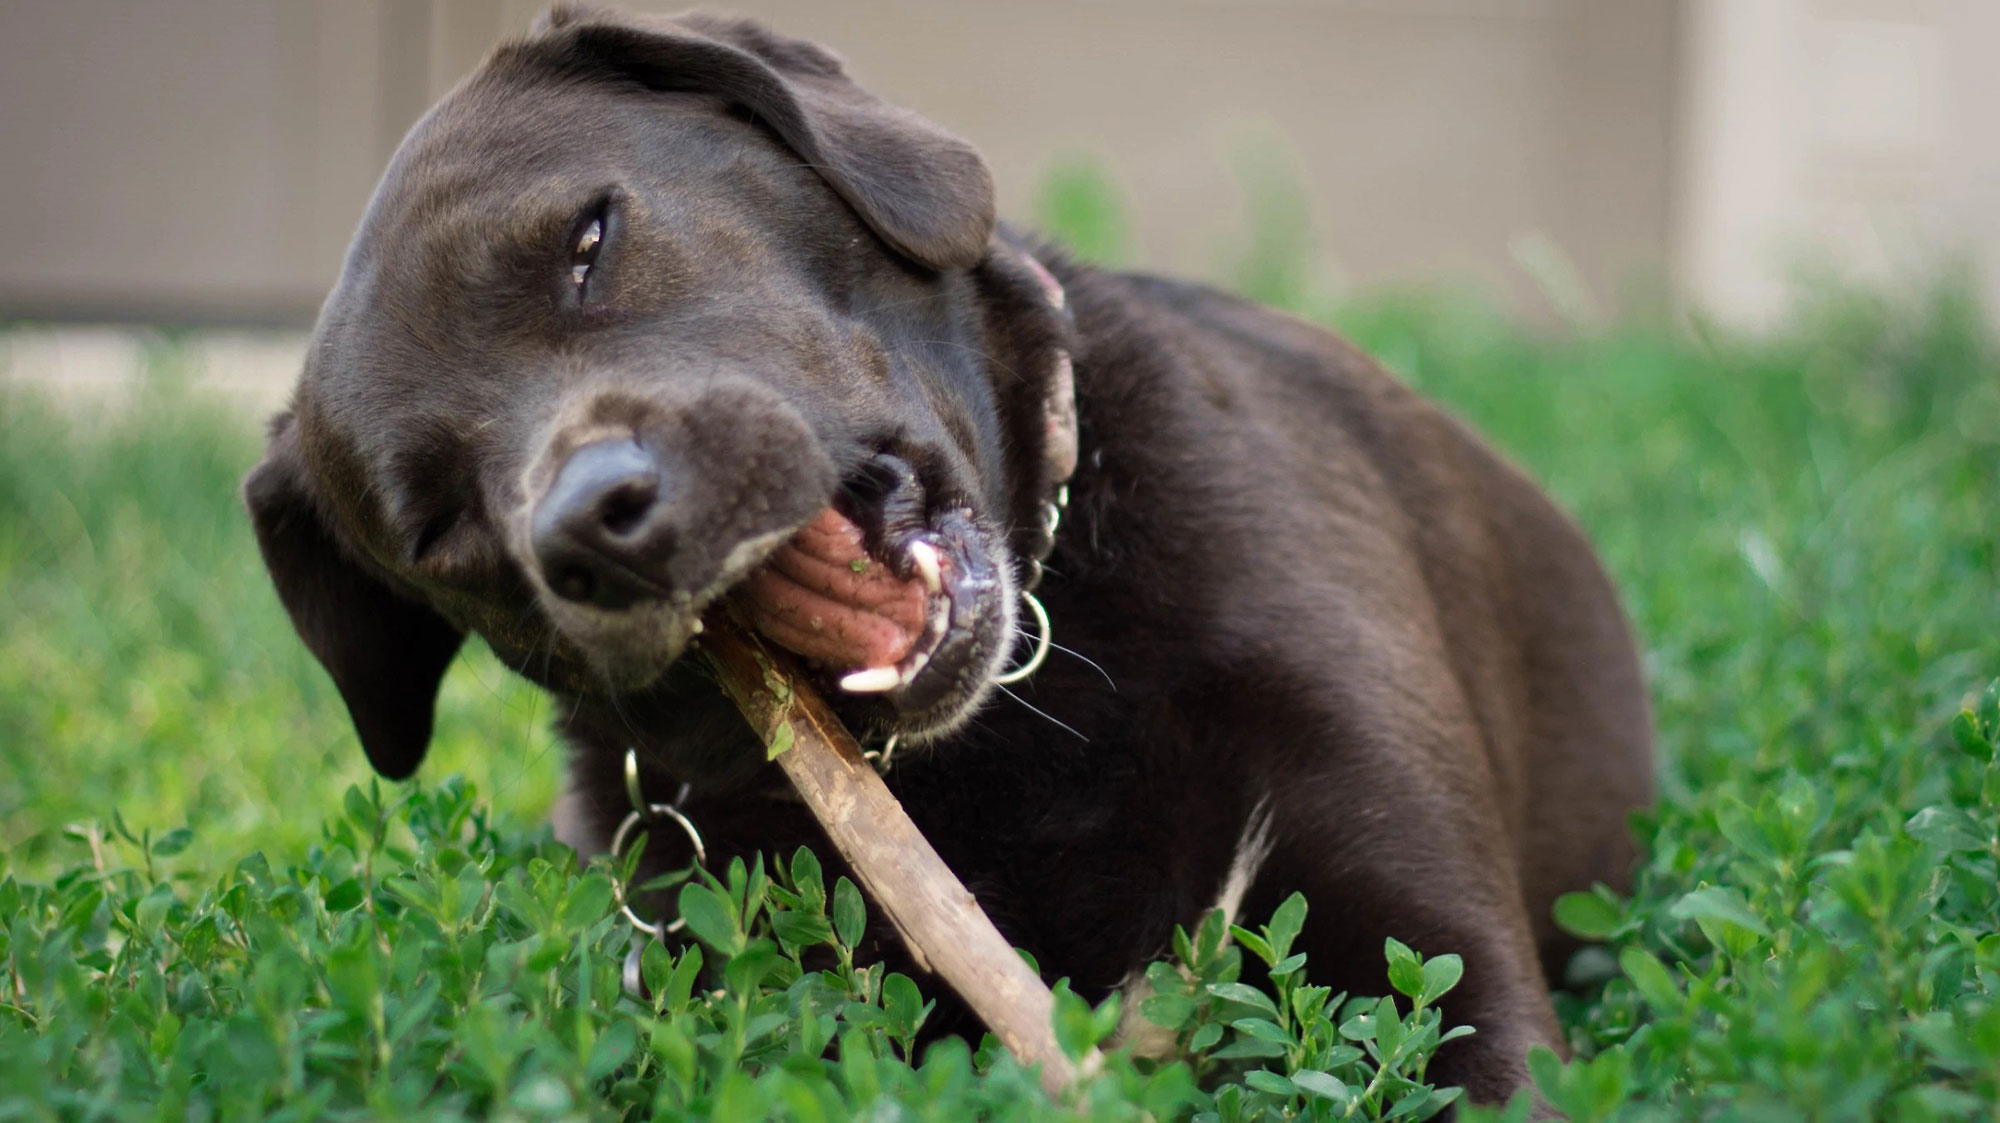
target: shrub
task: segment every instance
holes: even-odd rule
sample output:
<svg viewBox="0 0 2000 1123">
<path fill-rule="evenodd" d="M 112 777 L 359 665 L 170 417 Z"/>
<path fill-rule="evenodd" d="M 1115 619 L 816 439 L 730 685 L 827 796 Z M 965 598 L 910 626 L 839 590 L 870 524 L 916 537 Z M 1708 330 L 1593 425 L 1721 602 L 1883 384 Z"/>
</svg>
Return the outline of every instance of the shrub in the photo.
<svg viewBox="0 0 2000 1123">
<path fill-rule="evenodd" d="M 976 1049 L 950 1036 L 918 1052 L 918 1033 L 932 1008 L 913 979 L 855 960 L 866 912 L 859 891 L 843 876 L 829 889 L 810 850 L 767 872 L 761 860 L 681 885 L 678 910 L 698 940 L 678 952 L 636 936 L 614 909 L 614 870 L 602 859 L 585 870 L 547 833 L 497 830 L 467 784 L 456 780 L 410 787 L 386 805 L 379 786 L 354 787 L 301 862 L 276 864 L 255 853 L 212 881 L 173 868 L 195 839 L 189 830 L 134 835 L 120 820 L 79 832 L 94 859 L 45 883 L 0 881 L 0 955 L 8 996 L 0 1006 L 0 1116 L 212 1118 L 855 1118 L 886 1104 L 917 1118 L 1258 1118 L 1425 1119 L 1456 1096 L 1424 1085 L 1421 1072 L 1442 1036 L 1436 1004 L 1460 975 L 1455 956 L 1424 961 L 1398 943 L 1389 945 L 1390 978 L 1408 1001 L 1348 999 L 1302 983 L 1303 956 L 1288 953 L 1307 906 L 1294 896 L 1260 932 L 1233 931 L 1269 968 L 1270 992 L 1244 984 L 1219 912 L 1176 940 L 1182 963 L 1154 965 L 1146 1014 L 1178 1032 L 1189 1059 L 1153 1065 L 1113 1052 L 1061 1108 L 990 1037 Z M 1062 1046 L 1078 1059 L 1108 1039 L 1120 1021 L 1117 997 L 1094 1009 L 1059 983 L 1055 1025 Z M 636 950 L 642 998 L 625 991 L 623 965 Z"/>
</svg>

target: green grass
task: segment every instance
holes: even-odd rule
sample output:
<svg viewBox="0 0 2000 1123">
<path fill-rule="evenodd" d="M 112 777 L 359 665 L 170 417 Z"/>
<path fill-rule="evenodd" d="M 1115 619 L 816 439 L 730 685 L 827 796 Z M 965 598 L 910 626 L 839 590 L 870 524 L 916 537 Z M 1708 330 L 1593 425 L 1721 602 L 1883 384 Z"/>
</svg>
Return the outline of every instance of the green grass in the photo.
<svg viewBox="0 0 2000 1123">
<path fill-rule="evenodd" d="M 133 408 L 93 416 L 7 390 L 0 407 L 0 1118 L 616 1116 L 842 1118 L 887 1095 L 920 1118 L 1047 1115 L 1029 1077 L 975 1043 L 910 1059 L 902 1042 L 923 1007 L 913 988 L 847 962 L 843 897 L 798 863 L 692 888 L 710 974 L 655 951 L 645 965 L 660 991 L 652 1007 L 615 997 L 625 932 L 610 918 L 607 872 L 577 873 L 540 827 L 561 771 L 544 701 L 474 649 L 448 677 L 425 786 L 368 792 L 367 772 L 336 695 L 292 635 L 262 573 L 233 489 L 256 453 L 255 425 L 176 390 L 173 349 L 160 348 L 161 383 Z M 1520 330 L 1471 301 L 1399 298 L 1328 305 L 1286 287 L 1276 266 L 1269 296 L 1331 319 L 1522 460 L 1586 525 L 1615 574 L 1643 641 L 1661 727 L 1663 800 L 1635 825 L 1646 855 L 1634 895 L 1568 898 L 1562 918 L 1607 943 L 1578 957 L 1561 1008 L 1579 1063 L 1537 1063 L 1544 1093 L 1576 1117 L 1850 1120 L 2000 1117 L 2000 771 L 2000 702 L 1978 698 L 2000 668 L 2000 379 L 1970 296 L 1951 287 L 1918 302 L 1834 292 L 1768 340 L 1645 324 L 1555 335 Z M 1190 938 L 1150 1012 L 1177 1026 L 1190 1063 L 1156 1069 L 1116 1060 L 1081 1109 L 1103 1119 L 1200 1110 L 1228 1120 L 1289 1108 L 1321 1118 L 1375 1118 L 1415 1091 L 1435 1013 L 1311 993 L 1282 971 L 1283 1009 L 1266 1009 L 1235 984 L 1246 958 L 1213 928 Z M 1067 1041 L 1097 1041 L 1109 1023 L 1073 1000 L 1063 1006 Z M 1401 994 L 1424 994 L 1420 963 L 1391 954 Z"/>
</svg>

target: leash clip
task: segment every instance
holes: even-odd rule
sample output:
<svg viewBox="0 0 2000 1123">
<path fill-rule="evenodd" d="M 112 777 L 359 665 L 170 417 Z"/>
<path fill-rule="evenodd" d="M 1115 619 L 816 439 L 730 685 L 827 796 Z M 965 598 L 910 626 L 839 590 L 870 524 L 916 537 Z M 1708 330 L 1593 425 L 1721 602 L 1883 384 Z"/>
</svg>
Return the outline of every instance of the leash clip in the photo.
<svg viewBox="0 0 2000 1123">
<path fill-rule="evenodd" d="M 863 758 L 869 760 L 878 774 L 886 774 L 892 765 L 895 754 L 900 742 L 900 732 L 892 732 L 879 749 L 865 750 L 862 753 Z"/>
<path fill-rule="evenodd" d="M 609 850 L 613 865 L 619 863 L 636 832 L 642 834 L 662 821 L 670 821 L 679 827 L 691 843 L 697 865 L 706 866 L 706 844 L 698 828 L 679 806 L 689 795 L 691 785 L 682 783 L 673 803 L 649 803 L 644 798 L 640 781 L 636 749 L 628 748 L 624 761 L 625 786 L 632 808 L 620 823 L 612 838 Z M 664 934 L 677 933 L 685 928 L 685 919 L 677 918 L 665 925 L 644 920 L 634 911 L 626 886 L 614 876 L 613 886 L 619 909 L 636 930 L 657 939 Z"/>
</svg>

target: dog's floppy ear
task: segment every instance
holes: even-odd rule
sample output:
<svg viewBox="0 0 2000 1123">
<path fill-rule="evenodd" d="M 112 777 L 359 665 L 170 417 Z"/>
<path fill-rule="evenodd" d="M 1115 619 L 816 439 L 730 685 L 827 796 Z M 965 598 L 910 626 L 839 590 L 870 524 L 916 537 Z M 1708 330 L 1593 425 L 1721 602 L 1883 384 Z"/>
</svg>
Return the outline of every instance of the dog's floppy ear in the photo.
<svg viewBox="0 0 2000 1123">
<path fill-rule="evenodd" d="M 984 254 L 996 217 L 991 175 L 975 148 L 920 117 L 873 96 L 848 79 L 837 56 L 813 44 L 780 36 L 749 21 L 709 15 L 650 18 L 563 7 L 545 16 L 528 50 L 553 52 L 549 59 L 568 72 L 579 66 L 625 76 L 653 89 L 705 92 L 725 98 L 771 130 L 821 176 L 886 243 L 909 258 L 938 270 L 970 266 Z"/>
<path fill-rule="evenodd" d="M 242 491 L 269 574 L 301 638 L 330 674 L 344 700 L 371 765 L 386 778 L 403 779 L 422 761 L 432 732 L 434 704 L 439 682 L 463 639 L 461 633 L 427 607 L 397 593 L 351 558 L 332 534 L 305 483 L 297 434 L 290 413 L 275 419 L 265 459 L 246 478 Z"/>
</svg>

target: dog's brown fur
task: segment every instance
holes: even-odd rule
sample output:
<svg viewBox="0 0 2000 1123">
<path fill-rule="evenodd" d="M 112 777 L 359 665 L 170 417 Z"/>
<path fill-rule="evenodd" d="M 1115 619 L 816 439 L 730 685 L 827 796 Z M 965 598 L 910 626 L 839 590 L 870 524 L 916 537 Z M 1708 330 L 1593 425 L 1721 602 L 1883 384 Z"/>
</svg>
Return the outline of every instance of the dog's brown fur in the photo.
<svg viewBox="0 0 2000 1123">
<path fill-rule="evenodd" d="M 971 148 L 856 88 L 823 50 L 725 19 L 652 20 L 564 10 L 527 41 L 504 49 L 417 128 L 388 173 L 324 313 L 297 397 L 245 489 L 275 583 L 306 641 L 334 675 L 376 766 L 400 777 L 422 758 L 436 682 L 468 629 L 560 698 L 574 752 L 573 833 L 598 845 L 626 808 L 618 762 L 636 745 L 654 793 L 693 783 L 688 809 L 723 855 L 822 841 L 714 687 L 676 661 L 701 610 L 731 589 L 762 547 L 837 499 L 878 515 L 866 479 L 883 462 L 903 466 L 918 530 L 958 519 L 955 541 L 1021 579 L 1051 483 L 1041 449 L 1054 355 L 1073 354 L 1082 458 L 1041 592 L 1065 648 L 1013 698 L 993 697 L 980 674 L 937 687 L 938 699 L 848 702 L 857 729 L 929 735 L 889 773 L 895 792 L 1009 937 L 1092 996 L 1116 987 L 1212 903 L 1237 864 L 1251 917 L 1302 889 L 1314 907 L 1300 944 L 1316 982 L 1379 994 L 1384 937 L 1467 960 L 1446 1012 L 1479 1033 L 1442 1051 L 1432 1073 L 1494 1100 L 1521 1084 L 1528 1045 L 1560 1044 L 1546 989 L 1569 947 L 1548 918 L 1557 893 L 1624 880 L 1632 855 L 1623 817 L 1651 797 L 1650 724 L 1638 663 L 1613 592 L 1582 535 L 1519 472 L 1336 336 L 1205 288 L 1079 266 L 993 228 L 990 182 Z M 677 490 L 615 562 L 654 598 L 611 611 L 555 597 L 522 526 L 574 448 L 609 433 L 642 446 Z M 568 235 L 580 214 L 604 214 L 609 234 L 587 287 L 569 284 Z M 1013 616 L 1000 605 L 979 616 L 974 654 L 1000 656 Z M 1063 283 L 1074 320 L 1050 308 L 1024 256 L 1035 251 Z M 1268 821 L 1268 859 L 1242 851 Z"/>
</svg>

